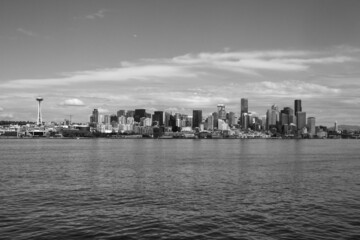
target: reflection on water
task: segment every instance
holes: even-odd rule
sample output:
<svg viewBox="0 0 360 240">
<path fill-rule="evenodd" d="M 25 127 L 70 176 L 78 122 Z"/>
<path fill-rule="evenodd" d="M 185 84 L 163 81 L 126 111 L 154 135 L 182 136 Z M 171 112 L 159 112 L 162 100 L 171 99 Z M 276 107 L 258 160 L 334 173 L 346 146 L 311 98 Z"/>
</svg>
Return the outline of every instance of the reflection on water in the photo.
<svg viewBox="0 0 360 240">
<path fill-rule="evenodd" d="M 90 139 L 79 140 L 63 139 L 0 139 L 0 182 L 0 235 L 6 238 L 76 238 L 80 237 L 103 238 L 154 239 L 167 238 L 224 239 L 294 239 L 334 239 L 359 237 L 358 232 L 360 209 L 360 182 L 357 176 L 360 171 L 359 150 L 359 140 L 216 140 Z"/>
</svg>

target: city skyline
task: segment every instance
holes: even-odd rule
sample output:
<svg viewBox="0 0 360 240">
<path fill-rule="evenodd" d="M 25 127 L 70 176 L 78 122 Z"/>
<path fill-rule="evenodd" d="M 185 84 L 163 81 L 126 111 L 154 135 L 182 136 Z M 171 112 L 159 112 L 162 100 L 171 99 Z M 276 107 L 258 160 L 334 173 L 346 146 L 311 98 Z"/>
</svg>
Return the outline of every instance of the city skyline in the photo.
<svg viewBox="0 0 360 240">
<path fill-rule="evenodd" d="M 45 97 L 41 107 L 44 121 L 59 121 L 73 114 L 73 121 L 87 122 L 89 115 L 94 108 L 109 114 L 121 109 L 131 109 L 144 108 L 151 111 L 166 111 L 190 113 L 196 109 L 202 109 L 205 114 L 213 112 L 218 103 L 224 104 L 229 111 L 240 113 L 240 98 L 249 99 L 249 110 L 263 116 L 274 103 L 281 107 L 293 107 L 293 99 L 301 99 L 308 116 L 315 116 L 317 124 L 331 126 L 336 121 L 340 124 L 359 125 L 360 107 L 359 89 L 360 31 L 360 1 L 231 1 L 170 1 L 152 0 L 148 1 L 66 1 L 61 3 L 54 1 L 2 1 L 0 9 L 1 22 L 0 48 L 3 56 L 0 60 L 0 120 L 36 120 L 37 105 L 34 99 L 38 96 Z"/>
</svg>

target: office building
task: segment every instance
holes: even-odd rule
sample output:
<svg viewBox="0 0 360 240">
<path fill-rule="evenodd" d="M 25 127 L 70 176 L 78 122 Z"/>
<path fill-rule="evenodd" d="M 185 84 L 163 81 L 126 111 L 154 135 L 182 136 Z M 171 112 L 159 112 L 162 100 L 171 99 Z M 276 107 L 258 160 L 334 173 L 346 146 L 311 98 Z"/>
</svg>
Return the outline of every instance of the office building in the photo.
<svg viewBox="0 0 360 240">
<path fill-rule="evenodd" d="M 218 119 L 226 120 L 226 116 L 225 105 L 223 104 L 219 104 L 217 105 L 218 115 Z"/>
<path fill-rule="evenodd" d="M 306 128 L 306 112 L 297 112 L 297 128 L 298 130 L 302 130 L 305 126 Z"/>
<path fill-rule="evenodd" d="M 194 128 L 198 127 L 199 128 L 202 121 L 202 110 L 193 110 L 193 122 L 192 127 Z"/>
<path fill-rule="evenodd" d="M 316 133 L 315 121 L 315 117 L 308 117 L 307 120 L 307 126 L 308 132 L 310 136 L 314 136 Z"/>
<path fill-rule="evenodd" d="M 296 117 L 298 112 L 302 112 L 302 104 L 300 99 L 298 99 L 294 101 L 294 105 L 295 115 L 296 115 Z"/>
<path fill-rule="evenodd" d="M 124 110 L 118 110 L 117 113 L 117 117 L 126 116 L 125 113 L 126 115 L 126 111 Z"/>
<path fill-rule="evenodd" d="M 155 121 L 158 122 L 158 126 L 163 126 L 164 124 L 164 116 L 163 118 L 164 114 L 163 111 L 155 111 L 153 115 L 153 117 L 152 121 L 155 122 Z"/>
<path fill-rule="evenodd" d="M 94 109 L 92 114 L 93 118 L 93 122 L 95 123 L 99 123 L 99 114 L 98 109 Z"/>
<path fill-rule="evenodd" d="M 145 118 L 146 116 L 146 110 L 144 109 L 135 109 L 134 116 L 134 121 L 140 123 L 141 119 L 141 118 Z"/>
</svg>

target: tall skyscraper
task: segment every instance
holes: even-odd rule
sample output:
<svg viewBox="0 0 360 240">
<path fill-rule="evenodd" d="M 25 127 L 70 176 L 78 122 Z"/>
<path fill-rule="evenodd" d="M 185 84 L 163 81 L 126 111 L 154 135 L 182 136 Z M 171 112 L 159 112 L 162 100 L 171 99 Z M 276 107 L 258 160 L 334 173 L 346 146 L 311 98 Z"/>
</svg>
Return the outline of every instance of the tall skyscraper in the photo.
<svg viewBox="0 0 360 240">
<path fill-rule="evenodd" d="M 245 122 L 243 122 L 243 119 L 246 119 L 242 116 L 245 114 L 248 114 L 248 99 L 244 98 L 241 98 L 241 102 L 240 115 L 240 124 L 243 129 L 247 129 L 248 125 L 248 124 L 247 122 L 245 127 Z"/>
<path fill-rule="evenodd" d="M 134 116 L 134 121 L 140 123 L 141 118 L 147 117 L 146 116 L 146 110 L 144 109 L 135 109 Z"/>
<path fill-rule="evenodd" d="M 117 113 L 117 117 L 125 116 L 125 112 L 127 111 L 124 110 L 118 110 Z"/>
<path fill-rule="evenodd" d="M 296 99 L 294 102 L 294 108 L 296 117 L 297 115 L 298 112 L 302 112 L 302 106 L 301 101 L 300 99 Z"/>
<path fill-rule="evenodd" d="M 244 98 L 241 98 L 241 110 L 240 108 L 241 112 L 241 116 L 243 113 L 248 113 L 248 99 Z"/>
<path fill-rule="evenodd" d="M 218 116 L 218 112 L 215 112 L 212 114 L 214 118 L 213 121 L 214 119 L 214 128 L 216 128 L 217 130 L 218 126 L 218 121 L 219 117 Z"/>
<path fill-rule="evenodd" d="M 153 115 L 153 120 L 152 120 L 153 122 L 157 121 L 159 125 L 159 126 L 163 126 L 164 125 L 163 116 L 163 114 L 164 116 L 163 111 L 155 111 Z"/>
<path fill-rule="evenodd" d="M 94 109 L 92 114 L 94 123 L 99 123 L 99 114 L 98 109 Z"/>
<path fill-rule="evenodd" d="M 218 119 L 226 120 L 226 116 L 225 105 L 223 104 L 219 104 L 217 105 L 218 113 Z"/>
<path fill-rule="evenodd" d="M 297 129 L 300 130 L 302 130 L 305 126 L 306 128 L 306 112 L 297 112 L 297 122 L 296 126 L 297 124 Z"/>
<path fill-rule="evenodd" d="M 134 111 L 132 110 L 128 110 L 126 113 L 126 118 L 130 117 L 134 117 Z"/>
<path fill-rule="evenodd" d="M 308 117 L 307 122 L 307 124 L 308 132 L 310 136 L 314 136 L 316 134 L 315 121 L 315 117 Z"/>
<path fill-rule="evenodd" d="M 193 122 L 192 126 L 193 128 L 200 127 L 201 121 L 202 123 L 202 110 L 193 110 Z"/>
</svg>

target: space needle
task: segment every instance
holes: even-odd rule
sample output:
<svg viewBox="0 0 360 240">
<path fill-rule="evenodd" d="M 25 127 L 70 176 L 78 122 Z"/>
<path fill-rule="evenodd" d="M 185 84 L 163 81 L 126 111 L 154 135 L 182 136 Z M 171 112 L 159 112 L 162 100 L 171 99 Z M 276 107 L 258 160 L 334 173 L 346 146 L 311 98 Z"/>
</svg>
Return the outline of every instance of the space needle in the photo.
<svg viewBox="0 0 360 240">
<path fill-rule="evenodd" d="M 38 126 L 42 125 L 42 120 L 41 107 L 41 103 L 43 100 L 43 98 L 42 97 L 38 97 L 37 96 L 36 101 L 38 101 L 38 111 L 37 120 L 37 124 Z"/>
</svg>

